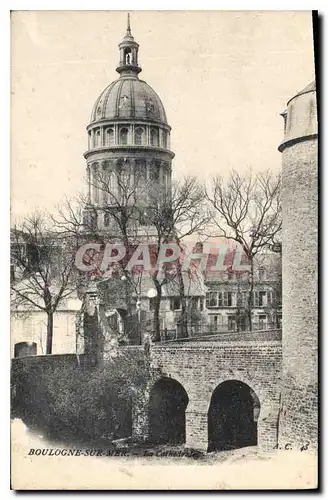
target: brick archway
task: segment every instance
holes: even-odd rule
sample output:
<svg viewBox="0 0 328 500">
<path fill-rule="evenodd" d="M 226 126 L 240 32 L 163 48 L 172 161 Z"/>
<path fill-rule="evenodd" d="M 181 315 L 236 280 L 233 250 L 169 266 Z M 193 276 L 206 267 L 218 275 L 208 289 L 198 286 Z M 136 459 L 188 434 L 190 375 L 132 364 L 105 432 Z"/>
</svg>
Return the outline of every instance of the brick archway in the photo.
<svg viewBox="0 0 328 500">
<path fill-rule="evenodd" d="M 215 451 L 240 448 L 247 446 L 252 446 L 257 445 L 258 439 L 257 425 L 260 409 L 260 402 L 258 397 L 254 391 L 246 384 L 238 380 L 229 380 L 223 382 L 216 387 L 212 394 L 210 406 L 208 412 L 208 451 Z"/>
<path fill-rule="evenodd" d="M 153 444 L 162 444 L 179 445 L 185 443 L 186 439 L 186 419 L 185 414 L 189 399 L 186 391 L 182 385 L 176 380 L 171 378 L 162 378 L 154 384 L 150 392 L 148 412 L 149 424 L 149 441 Z"/>
</svg>

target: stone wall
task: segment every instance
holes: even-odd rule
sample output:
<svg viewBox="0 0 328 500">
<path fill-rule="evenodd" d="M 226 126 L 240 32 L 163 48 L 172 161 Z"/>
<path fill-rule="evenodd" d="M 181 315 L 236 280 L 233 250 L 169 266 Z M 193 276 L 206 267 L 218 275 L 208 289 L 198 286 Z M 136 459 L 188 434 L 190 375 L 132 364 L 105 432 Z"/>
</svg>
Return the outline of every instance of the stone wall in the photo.
<svg viewBox="0 0 328 500">
<path fill-rule="evenodd" d="M 317 264 L 318 259 L 317 242 L 317 213 L 318 209 L 317 188 L 317 140 L 307 140 L 288 147 L 283 151 L 283 188 L 282 192 L 283 212 L 283 367 L 284 377 L 283 404 L 281 428 L 281 442 L 297 448 L 304 446 L 307 442 L 315 448 L 317 440 L 317 355 L 318 343 Z"/>
<path fill-rule="evenodd" d="M 277 439 L 279 415 L 281 368 L 282 355 L 281 350 L 281 342 L 277 341 L 265 342 L 241 342 L 215 343 L 206 342 L 191 344 L 176 344 L 172 346 L 152 346 L 150 356 L 150 363 L 152 378 L 142 392 L 136 396 L 134 404 L 133 433 L 135 437 L 146 439 L 148 434 L 147 412 L 151 387 L 160 377 L 168 377 L 176 380 L 183 386 L 189 396 L 189 403 L 186 410 L 186 446 L 206 450 L 208 443 L 207 416 L 213 392 L 218 385 L 227 380 L 237 380 L 246 384 L 254 391 L 260 402 L 260 412 L 258 418 L 258 443 L 261 448 L 271 449 L 277 445 Z"/>
</svg>

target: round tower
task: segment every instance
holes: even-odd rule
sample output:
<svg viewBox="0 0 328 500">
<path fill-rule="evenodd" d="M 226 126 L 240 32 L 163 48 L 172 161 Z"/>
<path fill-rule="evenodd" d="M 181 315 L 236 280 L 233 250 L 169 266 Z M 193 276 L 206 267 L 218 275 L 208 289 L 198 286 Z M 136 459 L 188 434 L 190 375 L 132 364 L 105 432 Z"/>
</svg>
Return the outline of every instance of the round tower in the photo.
<svg viewBox="0 0 328 500">
<path fill-rule="evenodd" d="M 318 138 L 316 92 L 315 82 L 313 82 L 288 101 L 286 110 L 282 115 L 284 119 L 284 138 L 278 149 L 282 154 L 282 201 L 283 215 L 282 238 L 283 296 L 283 330 L 282 334 L 283 366 L 282 403 L 279 430 L 279 441 L 281 445 L 299 449 L 303 447 L 316 447 L 317 439 L 317 352 L 318 346 L 317 337 L 318 333 L 317 314 L 317 235 L 318 200 L 317 195 L 317 146 Z"/>
<path fill-rule="evenodd" d="M 132 36 L 129 15 L 126 33 L 119 47 L 119 64 L 116 70 L 121 77 L 109 84 L 96 100 L 91 115 L 90 123 L 87 127 L 88 137 L 88 149 L 84 154 L 87 164 L 87 174 L 89 190 L 89 206 L 96 215 L 96 225 L 99 230 L 108 228 L 109 222 L 106 218 L 106 212 L 102 209 L 105 205 L 118 203 L 121 195 L 120 189 L 128 183 L 138 184 L 137 194 L 140 193 L 140 204 L 146 207 L 145 193 L 150 182 L 169 191 L 171 183 L 171 162 L 174 155 L 170 150 L 170 134 L 171 128 L 168 124 L 163 104 L 154 90 L 138 76 L 141 71 L 138 61 L 139 46 Z M 146 225 L 147 221 L 139 220 L 140 225 Z"/>
</svg>

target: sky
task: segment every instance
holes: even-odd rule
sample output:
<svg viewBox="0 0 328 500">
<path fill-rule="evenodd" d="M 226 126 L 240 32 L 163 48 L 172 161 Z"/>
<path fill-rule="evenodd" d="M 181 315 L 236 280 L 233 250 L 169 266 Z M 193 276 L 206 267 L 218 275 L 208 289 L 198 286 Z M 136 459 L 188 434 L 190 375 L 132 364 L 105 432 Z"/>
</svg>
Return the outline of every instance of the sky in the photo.
<svg viewBox="0 0 328 500">
<path fill-rule="evenodd" d="M 131 31 L 139 45 L 139 62 L 143 70 L 139 77 L 153 87 L 162 100 L 171 128 L 171 148 L 174 152 L 173 169 L 175 177 L 197 175 L 202 182 L 216 174 L 225 174 L 233 168 L 240 171 L 250 167 L 257 172 L 267 168 L 277 171 L 281 168 L 281 154 L 276 150 L 283 137 L 283 120 L 281 116 L 289 99 L 314 79 L 314 63 L 311 12 L 263 11 L 131 11 Z M 87 146 L 86 130 L 94 102 L 105 87 L 119 76 L 115 71 L 119 60 L 118 44 L 124 36 L 127 16 L 125 11 L 15 11 L 12 16 L 11 85 L 11 207 L 13 218 L 40 209 L 55 210 L 65 197 L 72 198 L 85 187 L 85 162 L 83 154 Z"/>
</svg>

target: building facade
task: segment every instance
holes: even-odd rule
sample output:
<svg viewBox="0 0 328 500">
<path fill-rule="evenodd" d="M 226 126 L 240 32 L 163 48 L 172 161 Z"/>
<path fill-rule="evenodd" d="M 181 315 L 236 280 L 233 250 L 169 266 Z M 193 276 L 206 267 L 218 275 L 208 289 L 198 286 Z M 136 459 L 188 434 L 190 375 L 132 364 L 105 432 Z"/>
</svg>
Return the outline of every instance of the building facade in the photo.
<svg viewBox="0 0 328 500">
<path fill-rule="evenodd" d="M 209 273 L 205 278 L 206 290 L 206 309 L 208 313 L 208 332 L 241 332 L 249 330 L 249 307 L 251 310 L 252 324 L 250 329 L 255 330 L 280 329 L 282 317 L 281 290 L 282 285 L 281 272 L 281 255 L 270 251 L 266 251 L 257 255 L 254 261 L 253 279 L 247 271 L 242 273 L 233 271 L 232 266 L 228 266 L 226 272 Z M 251 294 L 251 300 L 248 299 Z"/>
</svg>

